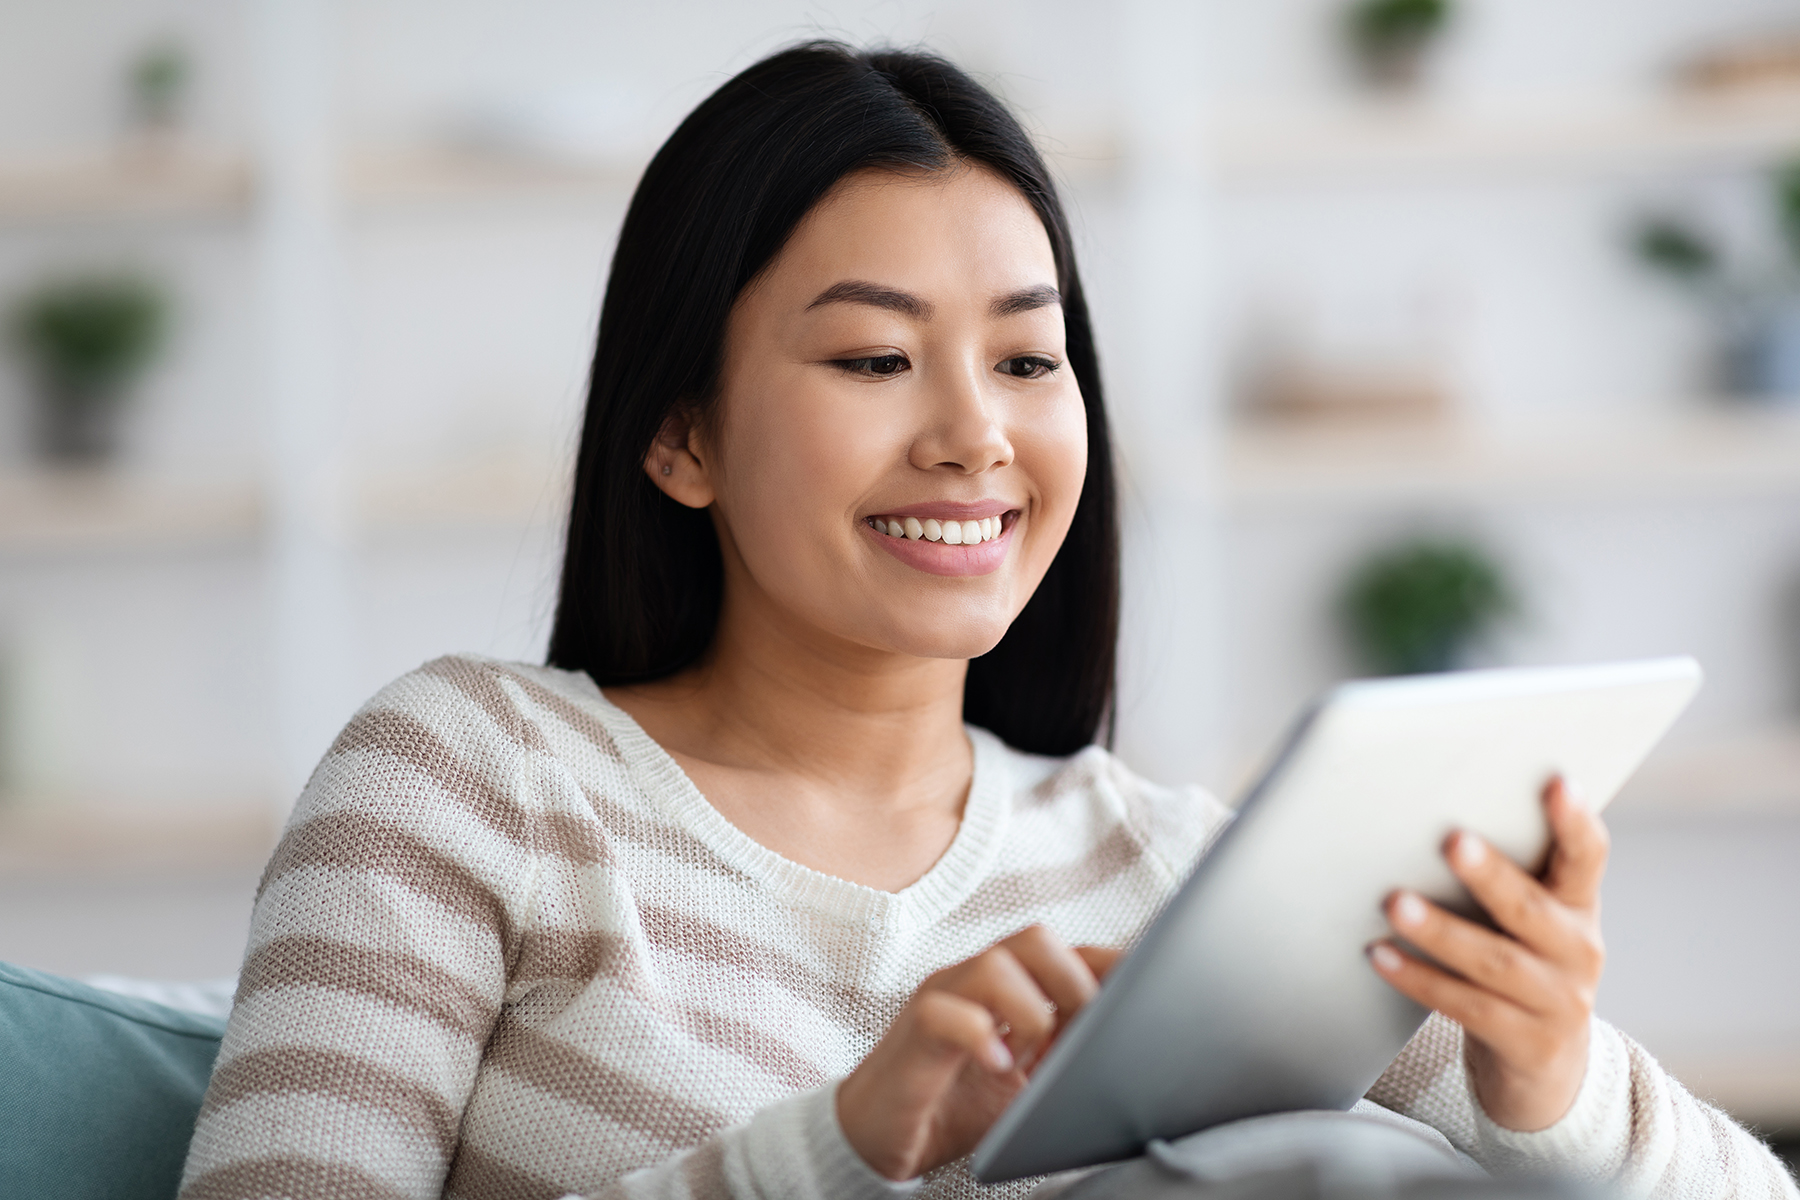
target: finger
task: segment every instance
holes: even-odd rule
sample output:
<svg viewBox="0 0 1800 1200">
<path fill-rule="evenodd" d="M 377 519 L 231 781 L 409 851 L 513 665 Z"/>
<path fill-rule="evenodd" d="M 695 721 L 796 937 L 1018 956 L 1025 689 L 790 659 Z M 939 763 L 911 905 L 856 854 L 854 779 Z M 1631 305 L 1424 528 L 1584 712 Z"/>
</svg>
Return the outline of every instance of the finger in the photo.
<svg viewBox="0 0 1800 1200">
<path fill-rule="evenodd" d="M 1600 889 L 1610 849 L 1610 837 L 1604 823 L 1583 801 L 1578 788 L 1559 777 L 1546 786 L 1544 798 L 1546 813 L 1555 842 L 1545 881 L 1547 887 L 1563 903 L 1580 909 L 1594 909 L 1598 907 Z"/>
<path fill-rule="evenodd" d="M 993 1014 L 985 1005 L 948 991 L 930 989 L 921 991 L 908 1007 L 913 1034 L 939 1059 L 929 1073 L 943 1083 L 958 1069 L 964 1056 L 972 1059 L 990 1071 L 1002 1074 L 1015 1068 L 1014 1056 L 1001 1037 Z"/>
<path fill-rule="evenodd" d="M 1098 979 L 1085 960 L 1045 926 L 1033 925 L 999 944 L 1013 953 L 1052 1004 L 1058 1021 L 1066 1021 L 1084 1006 L 1098 990 Z"/>
<path fill-rule="evenodd" d="M 1373 968 L 1395 989 L 1420 1004 L 1456 1021 L 1468 1035 L 1492 1048 L 1500 1057 L 1514 1061 L 1530 1061 L 1541 1038 L 1541 1020 L 1504 998 L 1406 954 L 1385 940 L 1371 946 L 1367 952 Z"/>
<path fill-rule="evenodd" d="M 1517 940 L 1482 927 L 1430 903 L 1411 891 L 1400 891 L 1389 898 L 1385 910 L 1396 931 L 1415 946 L 1478 987 L 1495 994 L 1524 1009 L 1541 1014 L 1561 1014 L 1577 1001 L 1559 972 Z"/>
<path fill-rule="evenodd" d="M 1002 943 L 937 977 L 937 987 L 983 1005 L 998 1023 L 1007 1027 L 1000 1033 L 1015 1058 L 1025 1059 L 1046 1042 L 1056 1029 L 1056 1011 L 1048 996 L 1040 989 L 1030 973 L 1010 949 Z"/>
<path fill-rule="evenodd" d="M 1599 972 L 1598 947 L 1592 920 L 1559 900 L 1548 888 L 1477 835 L 1463 831 L 1452 836 L 1446 854 L 1453 869 L 1475 900 L 1499 927 L 1538 954 L 1583 975 Z"/>
<path fill-rule="evenodd" d="M 1075 948 L 1075 953 L 1079 955 L 1093 973 L 1096 979 L 1103 981 L 1125 953 L 1124 949 L 1094 946 L 1081 946 Z"/>
</svg>

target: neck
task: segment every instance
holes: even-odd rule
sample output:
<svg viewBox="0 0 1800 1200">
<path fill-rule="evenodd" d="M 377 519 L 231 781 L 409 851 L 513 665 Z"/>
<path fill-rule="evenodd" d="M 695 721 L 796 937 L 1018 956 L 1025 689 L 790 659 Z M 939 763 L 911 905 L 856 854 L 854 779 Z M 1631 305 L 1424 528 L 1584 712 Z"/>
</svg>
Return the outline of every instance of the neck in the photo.
<svg viewBox="0 0 1800 1200">
<path fill-rule="evenodd" d="M 946 770 L 966 784 L 970 750 L 962 730 L 962 692 L 968 664 L 964 660 L 915 658 L 849 643 L 760 606 L 731 602 L 729 588 L 713 645 L 702 662 L 662 682 L 615 690 L 614 697 L 677 757 L 728 770 L 805 780 L 857 804 L 916 801 L 921 790 L 941 796 Z"/>
</svg>

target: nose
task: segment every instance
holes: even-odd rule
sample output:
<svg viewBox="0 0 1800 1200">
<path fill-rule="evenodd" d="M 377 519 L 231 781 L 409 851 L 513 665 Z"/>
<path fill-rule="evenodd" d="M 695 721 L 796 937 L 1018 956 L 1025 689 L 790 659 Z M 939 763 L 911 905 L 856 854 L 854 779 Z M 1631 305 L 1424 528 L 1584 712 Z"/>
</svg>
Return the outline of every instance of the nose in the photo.
<svg viewBox="0 0 1800 1200">
<path fill-rule="evenodd" d="M 928 388 L 928 406 L 923 429 L 913 442 L 909 456 L 913 466 L 923 469 L 950 469 L 960 474 L 975 475 L 1011 464 L 1015 454 L 1000 417 L 1001 410 L 988 393 L 983 364 L 971 362 L 957 369 L 944 371 Z"/>
</svg>

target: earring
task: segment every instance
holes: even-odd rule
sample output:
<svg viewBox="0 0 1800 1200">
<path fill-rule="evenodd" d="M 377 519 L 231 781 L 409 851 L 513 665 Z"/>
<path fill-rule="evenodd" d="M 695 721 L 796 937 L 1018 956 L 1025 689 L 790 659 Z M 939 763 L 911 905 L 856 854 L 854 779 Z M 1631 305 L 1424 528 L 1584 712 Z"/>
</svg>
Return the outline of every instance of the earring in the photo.
<svg viewBox="0 0 1800 1200">
<path fill-rule="evenodd" d="M 664 477 L 671 475 L 672 469 L 670 465 L 665 463 L 661 467 L 661 473 Z"/>
</svg>

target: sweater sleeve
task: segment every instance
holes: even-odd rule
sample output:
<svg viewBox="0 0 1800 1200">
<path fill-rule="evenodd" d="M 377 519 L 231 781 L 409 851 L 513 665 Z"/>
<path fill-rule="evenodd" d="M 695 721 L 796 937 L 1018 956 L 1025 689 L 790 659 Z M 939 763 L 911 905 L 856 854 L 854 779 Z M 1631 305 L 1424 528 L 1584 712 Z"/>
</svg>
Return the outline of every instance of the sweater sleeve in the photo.
<svg viewBox="0 0 1800 1200">
<path fill-rule="evenodd" d="M 1474 1096 L 1465 1066 L 1462 1029 L 1446 1018 L 1434 1013 L 1367 1095 L 1371 1101 L 1437 1128 L 1457 1147 L 1497 1176 L 1553 1173 L 1585 1182 L 1616 1184 L 1628 1195 L 1674 1200 L 1796 1200 L 1800 1195 L 1791 1176 L 1765 1145 L 1723 1113 L 1691 1096 L 1640 1046 L 1605 1022 L 1594 1018 L 1587 1075 L 1567 1115 L 1544 1131 L 1520 1132 L 1502 1128 L 1489 1119 Z"/>
<path fill-rule="evenodd" d="M 661 1163 L 629 1173 L 599 1194 L 596 1200 L 697 1200 L 716 1197 L 749 1200 L 891 1200 L 915 1194 L 921 1181 L 894 1182 L 879 1175 L 860 1158 L 843 1135 L 835 1110 L 836 1082 L 771 1104 L 745 1123 L 723 1131 L 694 1148 Z"/>
<path fill-rule="evenodd" d="M 520 749 L 488 710 L 432 695 L 456 684 L 426 671 L 409 676 L 384 691 L 347 726 L 310 780 L 260 884 L 236 1000 L 191 1146 L 180 1195 L 186 1200 L 342 1195 L 423 1200 L 441 1195 L 483 1049 L 504 998 L 509 957 L 528 901 L 534 856 L 512 781 L 519 769 Z"/>
</svg>

